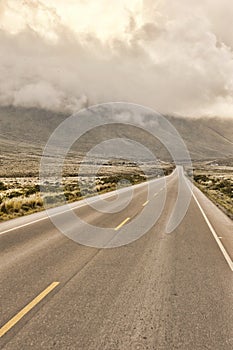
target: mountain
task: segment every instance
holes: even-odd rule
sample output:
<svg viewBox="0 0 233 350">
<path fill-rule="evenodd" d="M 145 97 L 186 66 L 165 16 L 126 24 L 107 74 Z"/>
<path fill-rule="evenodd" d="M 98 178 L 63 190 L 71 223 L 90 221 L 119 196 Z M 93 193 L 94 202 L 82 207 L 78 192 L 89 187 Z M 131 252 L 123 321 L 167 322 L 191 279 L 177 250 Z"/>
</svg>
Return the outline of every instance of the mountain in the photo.
<svg viewBox="0 0 233 350">
<path fill-rule="evenodd" d="M 49 137 L 58 125 L 68 117 L 66 114 L 53 112 L 34 108 L 29 109 L 10 107 L 0 107 L 0 135 L 1 157 L 0 159 L 2 171 L 1 176 L 11 173 L 15 173 L 15 166 L 19 170 L 20 166 L 25 167 L 29 160 L 33 166 L 38 167 L 39 161 L 44 147 Z M 232 156 L 233 136 L 233 119 L 215 118 L 185 118 L 181 117 L 167 116 L 167 118 L 179 132 L 185 142 L 188 149 L 193 160 L 203 160 L 225 158 Z M 169 154 L 162 144 L 149 135 L 144 130 L 127 127 L 123 124 L 117 125 L 113 128 L 108 126 L 103 127 L 93 130 L 82 137 L 79 142 L 72 147 L 72 151 L 79 154 L 84 154 L 94 146 L 100 142 L 109 138 L 124 137 L 133 139 L 149 148 L 156 156 L 162 160 L 169 160 Z"/>
</svg>

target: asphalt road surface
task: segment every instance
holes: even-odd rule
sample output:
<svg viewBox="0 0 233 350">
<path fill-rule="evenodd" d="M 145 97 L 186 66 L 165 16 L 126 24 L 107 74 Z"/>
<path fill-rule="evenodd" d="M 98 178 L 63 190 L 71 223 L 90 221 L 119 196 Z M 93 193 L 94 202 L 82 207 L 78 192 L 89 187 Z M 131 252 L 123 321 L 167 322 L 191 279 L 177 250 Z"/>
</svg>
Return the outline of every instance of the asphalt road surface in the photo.
<svg viewBox="0 0 233 350">
<path fill-rule="evenodd" d="M 166 201 L 161 216 L 148 232 L 133 242 L 123 246 L 109 249 L 90 247 L 76 243 L 60 233 L 44 212 L 2 223 L 0 227 L 1 263 L 0 267 L 1 279 L 1 348 L 5 350 L 45 349 L 94 350 L 145 350 L 168 350 L 172 349 L 193 350 L 205 349 L 218 350 L 233 350 L 233 237 L 232 222 L 196 189 L 188 210 L 181 224 L 170 234 L 166 234 L 166 225 L 177 197 L 177 175 L 175 171 L 167 180 Z M 161 202 L 165 192 L 160 179 L 153 182 L 154 197 L 148 201 L 146 184 L 135 187 L 133 199 L 122 211 L 110 213 L 99 213 L 83 202 L 72 204 L 74 212 L 84 220 L 96 227 L 113 228 L 116 236 L 128 231 L 126 226 L 147 207 L 153 211 Z M 115 193 L 104 195 L 111 208 Z M 65 222 L 67 218 L 67 211 L 57 215 Z M 128 196 L 128 189 L 123 189 L 123 200 Z"/>
</svg>

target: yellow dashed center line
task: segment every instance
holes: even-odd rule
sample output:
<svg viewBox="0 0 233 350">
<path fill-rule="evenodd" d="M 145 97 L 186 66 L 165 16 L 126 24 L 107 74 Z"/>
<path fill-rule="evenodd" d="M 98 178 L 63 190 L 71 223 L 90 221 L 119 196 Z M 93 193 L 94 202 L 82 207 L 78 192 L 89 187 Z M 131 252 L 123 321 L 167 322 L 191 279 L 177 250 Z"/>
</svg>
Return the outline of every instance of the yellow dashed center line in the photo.
<svg viewBox="0 0 233 350">
<path fill-rule="evenodd" d="M 0 331 L 0 337 L 1 337 L 7 332 L 17 323 L 34 307 L 43 299 L 55 288 L 56 288 L 59 283 L 60 282 L 53 282 L 43 291 L 27 305 L 1 328 Z"/>
<path fill-rule="evenodd" d="M 117 231 L 130 220 L 130 217 L 127 218 L 120 224 L 115 228 L 115 231 Z"/>
</svg>

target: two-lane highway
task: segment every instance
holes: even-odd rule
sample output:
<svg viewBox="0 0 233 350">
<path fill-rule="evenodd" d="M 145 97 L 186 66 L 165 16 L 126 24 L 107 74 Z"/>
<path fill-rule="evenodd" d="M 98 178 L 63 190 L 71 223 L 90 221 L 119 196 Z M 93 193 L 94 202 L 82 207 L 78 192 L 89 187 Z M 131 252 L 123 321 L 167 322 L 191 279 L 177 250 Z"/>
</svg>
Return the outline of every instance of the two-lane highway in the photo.
<svg viewBox="0 0 233 350">
<path fill-rule="evenodd" d="M 123 350 L 151 349 L 162 350 L 179 349 L 183 350 L 220 349 L 229 350 L 233 348 L 233 275 L 231 267 L 232 255 L 232 222 L 195 189 L 189 208 L 181 224 L 170 234 L 166 234 L 166 226 L 177 197 L 177 175 L 175 171 L 167 180 L 166 190 L 162 179 L 153 182 L 153 197 L 148 199 L 146 183 L 136 187 L 132 200 L 123 210 L 100 213 L 83 202 L 72 204 L 74 212 L 94 227 L 113 228 L 116 236 L 121 234 L 142 211 L 147 209 L 154 210 L 160 205 L 166 193 L 166 203 L 159 219 L 148 232 L 134 242 L 117 248 L 107 249 L 88 247 L 74 242 L 59 232 L 45 213 L 39 213 L 2 224 L 0 237 L 1 251 L 0 265 L 1 281 L 1 346 L 4 350 L 43 349 Z M 114 208 L 114 193 L 104 195 L 107 200 L 105 205 Z M 122 202 L 127 198 L 129 189 L 123 189 Z M 65 222 L 67 213 L 64 211 L 60 216 Z M 147 224 L 142 222 L 141 229 Z"/>
</svg>

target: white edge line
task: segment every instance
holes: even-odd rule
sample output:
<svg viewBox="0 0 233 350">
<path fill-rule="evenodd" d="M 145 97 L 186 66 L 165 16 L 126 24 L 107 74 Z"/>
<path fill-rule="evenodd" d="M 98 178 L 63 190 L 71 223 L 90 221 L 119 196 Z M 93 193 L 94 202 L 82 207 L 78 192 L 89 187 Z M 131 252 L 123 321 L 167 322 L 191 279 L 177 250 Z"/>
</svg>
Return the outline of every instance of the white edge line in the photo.
<svg viewBox="0 0 233 350">
<path fill-rule="evenodd" d="M 73 207 L 69 207 L 71 208 L 54 214 L 48 215 L 47 211 L 46 210 L 43 212 L 46 212 L 47 216 L 29 222 L 15 227 L 13 227 L 4 231 L 0 232 L 0 235 L 19 229 L 23 227 L 25 227 L 41 221 L 49 219 L 50 217 L 54 217 L 60 215 L 61 215 L 72 210 L 74 210 L 82 207 L 88 205 L 88 203 L 79 203 L 79 204 Z M 50 208 L 47 210 L 55 210 L 59 208 L 60 207 L 56 207 L 54 208 Z M 97 199 L 92 201 L 93 202 L 95 202 L 100 199 L 99 198 L 95 198 Z M 73 203 L 68 203 L 65 205 L 70 205 Z M 107 198 L 108 198 L 108 196 L 104 197 Z M 112 196 L 113 196 L 112 192 L 111 195 Z M 94 197 L 91 198 L 95 199 Z M 110 198 L 110 195 L 109 196 Z M 85 198 L 84 199 L 85 201 Z"/>
<path fill-rule="evenodd" d="M 47 215 L 46 217 L 41 218 L 36 220 L 34 220 L 25 224 L 20 225 L 6 230 L 1 232 L 0 231 L 0 235 L 5 234 L 5 233 L 13 231 L 19 229 L 23 227 L 25 227 L 38 222 L 48 219 Z"/>
<path fill-rule="evenodd" d="M 232 272 L 233 272 L 233 263 L 229 255 L 223 245 L 214 229 L 201 206 L 193 192 L 193 197 L 197 204 L 208 226 L 216 241 L 221 251 L 229 266 Z"/>
</svg>

